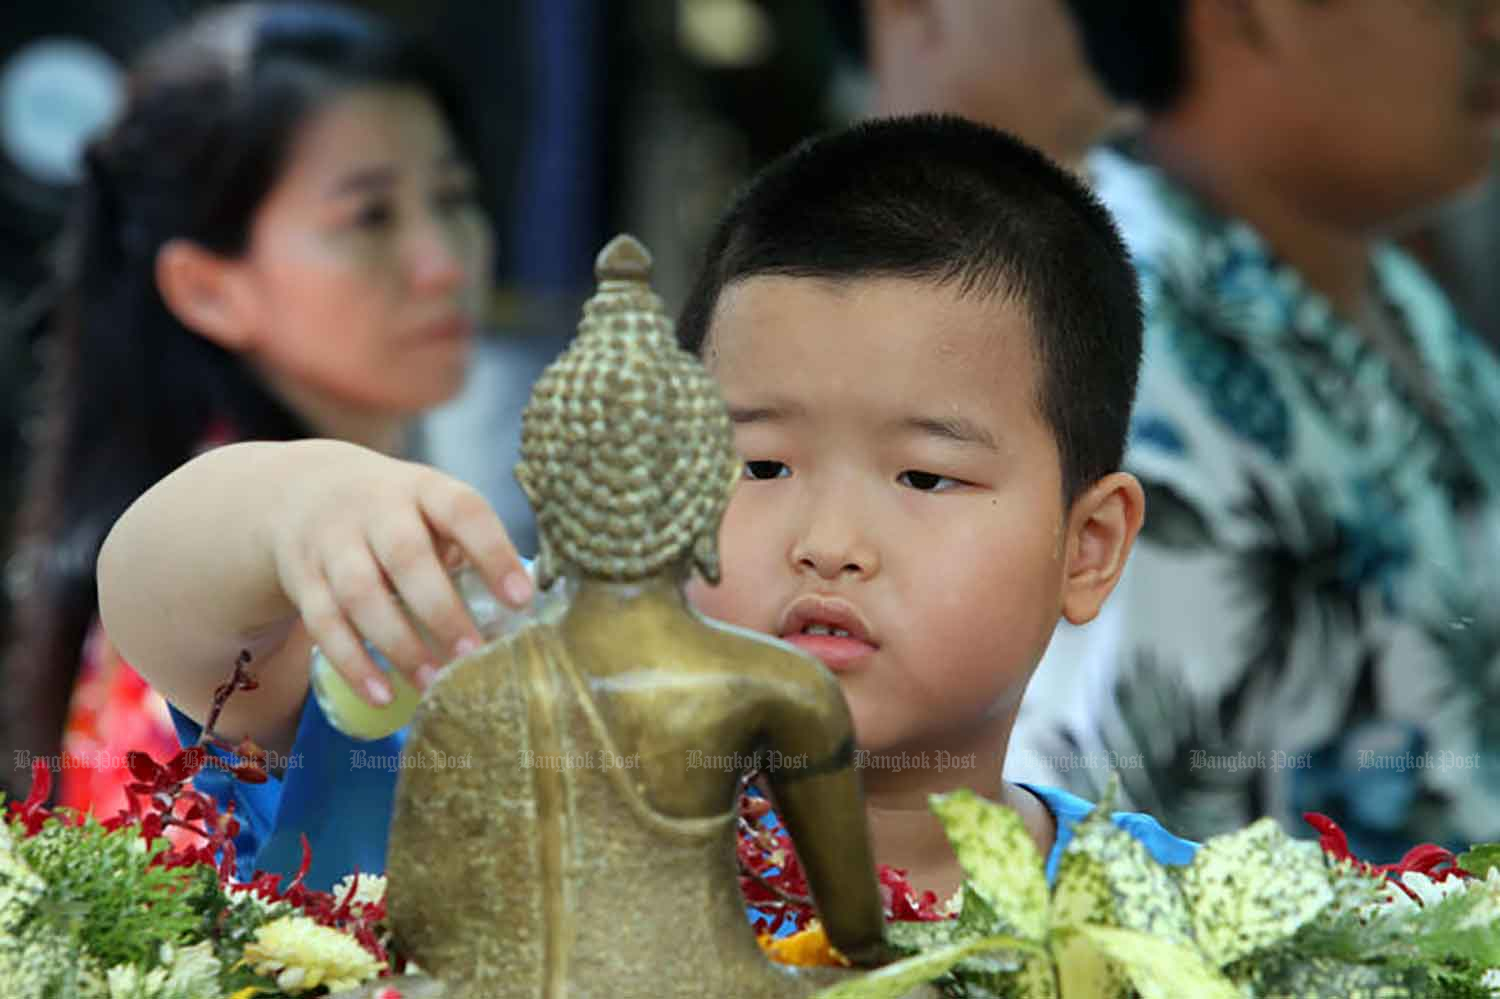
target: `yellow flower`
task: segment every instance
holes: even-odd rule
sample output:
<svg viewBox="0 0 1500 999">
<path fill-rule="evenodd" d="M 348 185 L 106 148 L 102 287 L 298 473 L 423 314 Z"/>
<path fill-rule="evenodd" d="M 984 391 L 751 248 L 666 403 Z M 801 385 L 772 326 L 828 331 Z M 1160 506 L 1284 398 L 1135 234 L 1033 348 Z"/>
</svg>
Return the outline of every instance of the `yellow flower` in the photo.
<svg viewBox="0 0 1500 999">
<path fill-rule="evenodd" d="M 758 936 L 758 941 L 768 957 L 778 963 L 795 966 L 849 966 L 850 962 L 832 946 L 819 920 L 811 920 L 805 928 L 787 937 L 777 938 L 764 934 Z"/>
<path fill-rule="evenodd" d="M 354 987 L 378 975 L 383 966 L 350 936 L 335 929 L 321 926 L 304 916 L 285 916 L 262 925 L 256 932 L 256 939 L 246 946 L 244 956 L 257 973 L 273 977 L 280 989 L 293 994 L 301 994 L 323 985 L 333 992 Z"/>
</svg>

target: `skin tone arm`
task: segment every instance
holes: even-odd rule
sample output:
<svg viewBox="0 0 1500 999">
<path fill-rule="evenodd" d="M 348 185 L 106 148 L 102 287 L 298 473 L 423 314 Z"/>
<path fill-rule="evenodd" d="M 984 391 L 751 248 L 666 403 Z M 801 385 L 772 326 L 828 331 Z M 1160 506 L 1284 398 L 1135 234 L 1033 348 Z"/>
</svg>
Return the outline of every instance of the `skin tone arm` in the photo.
<svg viewBox="0 0 1500 999">
<path fill-rule="evenodd" d="M 319 643 L 339 672 L 374 704 L 390 699 L 389 686 L 361 643 L 369 639 L 416 685 L 424 687 L 433 668 L 480 643 L 480 637 L 446 571 L 466 559 L 509 606 L 520 607 L 530 600 L 531 584 L 499 519 L 474 489 L 432 469 L 337 440 L 310 440 L 285 443 L 254 442 L 217 448 L 187 463 L 143 494 L 113 526 L 98 561 L 100 614 L 107 634 L 124 657 L 183 713 L 202 721 L 241 649 L 250 649 L 259 688 L 232 698 L 220 718 L 218 733 L 234 741 L 247 735 L 269 751 L 288 753 L 308 687 L 308 650 Z M 434 648 L 423 642 L 397 602 L 397 593 L 434 637 Z"/>
</svg>

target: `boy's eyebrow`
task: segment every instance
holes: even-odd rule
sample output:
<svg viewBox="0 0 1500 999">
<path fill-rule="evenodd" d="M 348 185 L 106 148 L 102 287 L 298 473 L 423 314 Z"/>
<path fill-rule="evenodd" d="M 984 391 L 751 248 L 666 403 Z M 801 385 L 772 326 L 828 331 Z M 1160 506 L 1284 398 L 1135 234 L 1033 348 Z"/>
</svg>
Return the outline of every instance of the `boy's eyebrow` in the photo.
<svg viewBox="0 0 1500 999">
<path fill-rule="evenodd" d="M 796 402 L 781 402 L 768 405 L 749 407 L 729 407 L 731 422 L 737 425 L 757 423 L 776 422 L 805 415 L 805 408 Z"/>
<path fill-rule="evenodd" d="M 999 451 L 999 446 L 994 436 L 984 427 L 964 417 L 956 416 L 944 417 L 910 416 L 898 421 L 898 429 L 956 443 L 981 447 L 993 451 Z"/>
</svg>

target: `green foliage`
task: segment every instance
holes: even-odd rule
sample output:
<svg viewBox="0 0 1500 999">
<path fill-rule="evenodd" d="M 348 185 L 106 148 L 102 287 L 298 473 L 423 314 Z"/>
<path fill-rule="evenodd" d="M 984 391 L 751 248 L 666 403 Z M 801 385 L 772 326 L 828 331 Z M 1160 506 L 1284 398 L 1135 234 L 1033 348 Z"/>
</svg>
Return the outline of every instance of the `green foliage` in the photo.
<svg viewBox="0 0 1500 999">
<path fill-rule="evenodd" d="M 934 811 L 943 821 L 966 875 L 962 909 L 956 921 L 891 926 L 891 941 L 909 958 L 872 975 L 846 982 L 819 999 L 881 999 L 924 981 L 935 981 L 948 996 L 1018 999 L 1225 999 L 1335 995 L 1358 999 L 1492 996 L 1481 981 L 1487 970 L 1500 967 L 1500 879 L 1467 882 L 1463 890 L 1438 899 L 1438 890 L 1423 881 L 1424 905 L 1388 901 L 1393 886 L 1345 862 L 1332 861 L 1317 845 L 1291 839 L 1270 819 L 1205 843 L 1189 866 L 1167 868 L 1109 818 L 1113 791 L 1073 833 L 1051 892 L 1045 890 L 1042 861 L 1016 814 L 966 792 L 934 798 Z"/>
<path fill-rule="evenodd" d="M 0 819 L 0 994 L 7 999 L 85 999 L 135 995 L 152 999 L 203 999 L 201 980 L 166 965 L 168 955 L 183 955 L 186 946 L 207 939 L 218 962 L 216 994 L 228 996 L 250 985 L 261 987 L 261 999 L 275 999 L 283 995 L 274 982 L 239 963 L 245 947 L 262 923 L 292 910 L 283 903 L 269 909 L 244 895 L 227 896 L 221 889 L 215 868 L 201 863 L 169 870 L 148 865 L 168 844 L 162 839 L 147 844 L 134 826 L 110 832 L 90 817 L 78 826 L 52 818 L 29 838 L 22 829 Z"/>
<path fill-rule="evenodd" d="M 1500 869 L 1500 842 L 1476 846 L 1455 858 L 1455 865 L 1478 878 L 1485 878 L 1491 869 Z"/>
<path fill-rule="evenodd" d="M 1042 860 L 1028 831 L 1013 811 L 983 799 L 966 789 L 934 797 L 931 807 L 943 823 L 966 878 L 966 894 L 976 895 L 984 904 L 993 925 L 979 928 L 993 934 L 1008 933 L 1030 940 L 1040 940 L 1045 932 L 1048 892 Z"/>
<path fill-rule="evenodd" d="M 1317 844 L 1292 840 L 1272 819 L 1263 819 L 1244 829 L 1207 842 L 1179 877 L 1194 920 L 1194 934 L 1205 955 L 1219 968 L 1292 936 L 1333 901 L 1326 860 Z"/>
<path fill-rule="evenodd" d="M 206 879 L 192 868 L 168 870 L 147 866 L 147 860 L 168 846 L 163 839 L 147 844 L 134 827 L 107 832 L 91 817 L 78 829 L 52 819 L 35 835 L 16 842 L 18 855 L 47 884 L 22 932 L 43 934 L 87 942 L 88 950 L 103 966 L 154 961 L 162 943 L 185 942 L 202 930 L 204 907 L 218 888 L 210 870 Z"/>
</svg>

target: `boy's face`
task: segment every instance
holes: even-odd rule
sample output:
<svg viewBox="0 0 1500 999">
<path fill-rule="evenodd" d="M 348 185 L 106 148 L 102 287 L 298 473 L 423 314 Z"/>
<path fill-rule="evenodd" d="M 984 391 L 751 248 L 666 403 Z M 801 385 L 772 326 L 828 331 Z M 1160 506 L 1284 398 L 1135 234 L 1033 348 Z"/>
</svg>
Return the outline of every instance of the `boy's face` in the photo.
<svg viewBox="0 0 1500 999">
<path fill-rule="evenodd" d="M 864 750 L 957 748 L 1008 726 L 1063 606 L 1066 523 L 1058 448 L 1037 407 L 1039 373 L 1029 321 L 1020 305 L 905 279 L 864 279 L 841 283 L 805 278 L 755 277 L 726 288 L 715 313 L 705 358 L 729 404 L 745 469 L 722 524 L 723 581 L 715 588 L 694 579 L 689 591 L 693 604 L 710 617 L 782 637 L 818 656 L 837 674 L 849 701 L 860 745 Z M 833 627 L 852 634 L 816 634 Z"/>
</svg>

